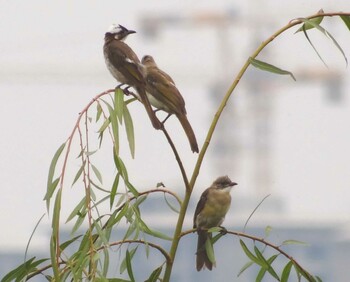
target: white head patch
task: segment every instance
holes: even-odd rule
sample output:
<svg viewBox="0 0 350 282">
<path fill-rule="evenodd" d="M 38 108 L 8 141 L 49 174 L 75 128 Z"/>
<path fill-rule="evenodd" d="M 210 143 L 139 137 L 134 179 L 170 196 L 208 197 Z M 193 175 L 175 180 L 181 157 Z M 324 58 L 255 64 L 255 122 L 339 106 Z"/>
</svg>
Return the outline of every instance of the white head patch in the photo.
<svg viewBox="0 0 350 282">
<path fill-rule="evenodd" d="M 108 32 L 112 34 L 116 34 L 122 31 L 122 30 L 119 25 L 113 24 L 108 28 L 107 32 Z"/>
</svg>

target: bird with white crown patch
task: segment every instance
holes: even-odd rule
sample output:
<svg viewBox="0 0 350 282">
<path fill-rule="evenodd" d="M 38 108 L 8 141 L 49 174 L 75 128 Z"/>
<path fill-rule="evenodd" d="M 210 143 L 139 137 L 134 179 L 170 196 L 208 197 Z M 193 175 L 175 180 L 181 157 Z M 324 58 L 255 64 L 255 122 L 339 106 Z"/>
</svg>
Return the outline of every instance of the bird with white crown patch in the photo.
<svg viewBox="0 0 350 282">
<path fill-rule="evenodd" d="M 154 113 L 145 92 L 145 84 L 142 67 L 139 59 L 133 50 L 124 42 L 128 35 L 136 32 L 128 29 L 121 25 L 112 25 L 106 33 L 104 39 L 105 43 L 103 48 L 106 65 L 113 77 L 121 83 L 119 87 L 124 84 L 129 85 L 126 89 L 131 86 L 135 88 L 139 95 L 141 100 L 145 107 L 154 128 L 159 130 L 162 126 L 162 125 Z"/>
</svg>

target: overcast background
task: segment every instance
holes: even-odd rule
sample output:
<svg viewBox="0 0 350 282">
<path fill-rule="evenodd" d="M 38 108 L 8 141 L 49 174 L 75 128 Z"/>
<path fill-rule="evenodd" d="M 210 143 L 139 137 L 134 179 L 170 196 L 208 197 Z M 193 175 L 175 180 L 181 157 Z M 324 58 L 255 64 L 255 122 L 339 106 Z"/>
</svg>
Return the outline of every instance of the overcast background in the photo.
<svg viewBox="0 0 350 282">
<path fill-rule="evenodd" d="M 46 210 L 44 198 L 49 164 L 56 150 L 68 137 L 81 110 L 96 95 L 115 86 L 116 82 L 106 69 L 102 51 L 104 33 L 111 23 L 119 23 L 139 32 L 128 38 L 128 43 L 140 57 L 144 54 L 154 55 L 160 67 L 167 71 L 176 82 L 186 101 L 188 116 L 201 147 L 220 100 L 245 61 L 261 42 L 290 20 L 315 13 L 321 8 L 327 11 L 350 11 L 349 0 L 327 1 L 185 1 L 36 1 L 0 1 L 0 98 L 1 141 L 0 152 L 1 214 L 0 250 L 23 250 L 37 221 Z M 283 212 L 264 219 L 266 226 L 272 220 L 290 220 L 321 224 L 349 227 L 350 173 L 350 106 L 349 102 L 350 76 L 342 56 L 330 40 L 313 30 L 312 39 L 330 67 L 326 69 L 301 33 L 294 35 L 294 29 L 273 42 L 259 58 L 293 72 L 298 82 L 286 77 L 250 70 L 230 100 L 217 134 L 210 145 L 196 185 L 193 202 L 197 201 L 200 193 L 219 175 L 227 174 L 240 185 L 232 194 L 237 203 L 246 199 L 255 199 L 241 210 L 242 220 L 233 214 L 227 216 L 228 221 L 242 223 L 262 197 L 270 193 L 270 203 L 278 202 Z M 125 143 L 123 153 L 133 182 L 138 189 L 145 190 L 161 180 L 169 187 L 182 189 L 179 170 L 163 136 L 152 129 L 142 107 L 131 105 L 136 135 L 136 160 L 130 160 Z M 172 117 L 167 123 L 188 171 L 192 172 L 197 156 L 191 153 L 187 140 L 176 118 Z M 340 43 L 346 54 L 350 56 L 350 33 L 339 18 L 326 19 L 324 25 Z M 165 17 L 154 34 L 150 34 L 144 25 L 146 20 Z M 230 20 L 223 30 L 212 22 L 211 17 L 226 17 Z M 45 249 L 49 246 L 42 241 L 39 233 L 32 245 Z M 65 203 L 68 207 L 80 200 L 68 195 Z M 230 140 L 226 146 L 223 153 L 222 141 Z M 46 218 L 43 223 L 46 229 L 50 220 Z M 262 116 L 256 115 L 263 105 Z M 257 145 L 262 151 L 256 152 Z"/>
</svg>

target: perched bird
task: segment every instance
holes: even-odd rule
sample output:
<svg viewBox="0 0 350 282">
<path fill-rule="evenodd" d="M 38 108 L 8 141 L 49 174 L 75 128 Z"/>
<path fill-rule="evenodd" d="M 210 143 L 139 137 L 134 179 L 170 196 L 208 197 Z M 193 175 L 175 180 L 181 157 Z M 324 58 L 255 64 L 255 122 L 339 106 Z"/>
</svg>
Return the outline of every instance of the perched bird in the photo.
<svg viewBox="0 0 350 282">
<path fill-rule="evenodd" d="M 169 114 L 163 123 L 173 114 L 178 118 L 186 134 L 190 144 L 192 152 L 199 152 L 197 141 L 195 135 L 186 115 L 185 102 L 182 96 L 176 86 L 172 78 L 165 72 L 158 68 L 152 56 L 147 55 L 142 58 L 141 62 L 144 67 L 144 75 L 146 83 L 146 90 L 147 96 L 152 106 L 153 106 L 159 110 L 163 110 Z"/>
<path fill-rule="evenodd" d="M 193 221 L 194 222 L 193 227 L 197 229 L 198 237 L 196 259 L 196 268 L 199 272 L 203 267 L 212 270 L 213 264 L 210 260 L 207 254 L 205 244 L 206 246 L 206 241 L 211 239 L 211 233 L 207 233 L 207 229 L 219 226 L 223 223 L 226 214 L 230 207 L 231 201 L 230 191 L 233 186 L 237 185 L 237 183 L 231 181 L 228 176 L 221 176 L 214 181 L 210 187 L 203 192 L 196 208 Z"/>
<path fill-rule="evenodd" d="M 145 92 L 145 82 L 142 71 L 142 67 L 139 59 L 132 49 L 127 44 L 123 42 L 129 34 L 136 33 L 135 31 L 129 30 L 121 25 L 112 25 L 105 35 L 105 41 L 103 49 L 106 65 L 113 77 L 122 83 L 119 87 L 124 84 L 134 87 L 137 91 L 141 99 L 141 101 L 144 105 L 154 128 L 159 129 L 163 126 L 158 119 L 153 111 Z"/>
</svg>

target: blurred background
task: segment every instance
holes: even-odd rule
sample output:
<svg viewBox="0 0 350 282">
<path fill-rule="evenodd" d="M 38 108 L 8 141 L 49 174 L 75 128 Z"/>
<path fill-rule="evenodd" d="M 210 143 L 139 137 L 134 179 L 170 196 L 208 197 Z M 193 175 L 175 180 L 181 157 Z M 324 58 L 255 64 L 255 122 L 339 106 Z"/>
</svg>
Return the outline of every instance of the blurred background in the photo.
<svg viewBox="0 0 350 282">
<path fill-rule="evenodd" d="M 23 261 L 25 247 L 36 222 L 46 211 L 44 198 L 49 165 L 54 153 L 69 135 L 81 110 L 98 94 L 117 85 L 105 66 L 102 49 L 104 34 L 111 23 L 118 23 L 138 32 L 128 37 L 127 42 L 141 58 L 145 54 L 153 55 L 160 67 L 172 76 L 185 99 L 188 116 L 201 148 L 211 121 L 222 98 L 243 64 L 261 42 L 292 19 L 313 14 L 322 8 L 327 12 L 350 11 L 349 0 L 265 1 L 152 1 L 18 1 L 0 1 L 0 93 L 1 97 L 0 112 L 2 139 L 0 149 L 1 212 L 0 217 L 0 277 Z M 266 225 L 273 226 L 271 242 L 293 239 L 309 242 L 310 246 L 295 246 L 290 250 L 293 256 L 311 272 L 320 276 L 326 281 L 340 281 L 349 276 L 350 226 L 350 172 L 350 137 L 349 70 L 340 52 L 330 40 L 314 29 L 308 34 L 328 65 L 324 66 L 302 33 L 294 34 L 294 28 L 272 42 L 257 58 L 292 72 L 297 80 L 249 68 L 226 107 L 203 163 L 193 195 L 185 227 L 191 229 L 193 210 L 201 193 L 218 176 L 227 174 L 240 185 L 232 192 L 233 202 L 225 222 L 226 228 L 240 231 L 246 220 L 264 196 L 271 194 L 250 220 L 246 232 L 263 237 Z M 142 106 L 134 104 L 130 106 L 134 122 L 136 138 L 136 158 L 132 161 L 125 142 L 123 157 L 127 165 L 132 183 L 141 191 L 153 187 L 160 181 L 183 195 L 181 177 L 174 158 L 162 133 L 153 130 Z M 195 235 L 185 237 L 180 248 L 173 281 L 253 281 L 256 269 L 237 278 L 238 271 L 247 261 L 237 244 L 238 238 L 224 238 L 215 245 L 218 266 L 214 271 L 197 273 L 195 269 Z M 172 116 L 166 124 L 190 175 L 198 156 L 191 153 L 186 137 L 177 119 Z M 350 32 L 339 18 L 326 18 L 322 24 L 338 41 L 346 55 L 350 56 Z M 34 237 L 28 254 L 47 255 L 50 232 L 50 219 L 46 216 Z M 155 227 L 171 234 L 175 218 L 162 216 L 151 204 L 145 211 Z M 79 193 L 67 188 L 64 211 L 68 215 L 79 199 L 69 193 Z M 73 175 L 79 167 L 71 167 Z"/>
</svg>

